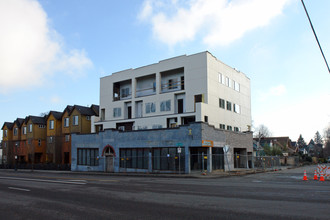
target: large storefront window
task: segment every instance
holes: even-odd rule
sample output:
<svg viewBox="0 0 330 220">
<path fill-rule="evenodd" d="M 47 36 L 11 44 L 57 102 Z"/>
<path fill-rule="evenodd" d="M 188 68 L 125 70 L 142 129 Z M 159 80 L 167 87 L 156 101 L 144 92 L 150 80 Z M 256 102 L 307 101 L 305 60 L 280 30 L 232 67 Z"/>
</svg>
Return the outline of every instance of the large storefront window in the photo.
<svg viewBox="0 0 330 220">
<path fill-rule="evenodd" d="M 224 169 L 224 157 L 223 148 L 212 148 L 212 168 L 213 170 Z"/>
<path fill-rule="evenodd" d="M 156 170 L 161 170 L 180 171 L 178 170 L 184 171 L 185 169 L 185 149 L 181 147 L 181 152 L 179 156 L 178 152 L 178 148 L 153 148 L 152 156 L 153 165 L 153 169 Z"/>
<path fill-rule="evenodd" d="M 77 165 L 95 166 L 98 166 L 99 164 L 97 159 L 98 153 L 98 148 L 78 148 L 77 151 L 78 156 L 78 160 Z"/>
<path fill-rule="evenodd" d="M 131 168 L 144 169 L 148 169 L 149 151 L 151 150 L 148 148 L 130 148 L 126 149 L 120 149 L 120 167 L 123 168 Z"/>
</svg>

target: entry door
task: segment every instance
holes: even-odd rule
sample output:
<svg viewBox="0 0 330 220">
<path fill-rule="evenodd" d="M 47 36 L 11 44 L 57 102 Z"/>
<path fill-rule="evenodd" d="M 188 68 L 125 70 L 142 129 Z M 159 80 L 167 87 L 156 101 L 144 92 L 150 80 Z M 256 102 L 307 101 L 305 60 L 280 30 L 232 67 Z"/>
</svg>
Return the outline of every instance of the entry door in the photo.
<svg viewBox="0 0 330 220">
<path fill-rule="evenodd" d="M 128 115 L 128 119 L 131 119 L 132 117 L 132 107 L 130 106 L 129 105 L 127 109 Z"/>
<path fill-rule="evenodd" d="M 178 104 L 177 102 L 178 110 L 178 114 L 183 113 L 183 99 L 179 99 L 177 100 Z"/>
<path fill-rule="evenodd" d="M 106 156 L 106 172 L 114 172 L 114 166 L 113 155 L 108 155 L 110 156 Z"/>
</svg>

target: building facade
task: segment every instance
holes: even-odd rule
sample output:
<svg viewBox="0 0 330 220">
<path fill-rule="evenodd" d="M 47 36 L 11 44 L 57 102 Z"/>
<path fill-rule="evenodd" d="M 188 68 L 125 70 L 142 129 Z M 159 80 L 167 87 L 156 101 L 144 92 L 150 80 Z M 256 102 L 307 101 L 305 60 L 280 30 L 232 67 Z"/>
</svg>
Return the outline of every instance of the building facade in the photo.
<svg viewBox="0 0 330 220">
<path fill-rule="evenodd" d="M 72 156 L 71 170 L 76 171 L 140 172 L 180 172 L 189 173 L 194 170 L 228 170 L 249 166 L 248 156 L 252 154 L 251 111 L 250 80 L 245 74 L 230 67 L 218 60 L 209 51 L 196 54 L 180 56 L 139 68 L 126 70 L 101 78 L 100 83 L 100 117 L 93 121 L 92 129 L 96 134 L 72 135 Z M 236 160 L 235 165 L 233 155 L 246 155 L 245 159 Z"/>
<path fill-rule="evenodd" d="M 146 129 L 169 128 L 187 124 L 190 122 L 206 122 L 213 126 L 224 130 L 241 131 L 249 131 L 251 126 L 251 111 L 250 80 L 245 74 L 230 67 L 218 60 L 208 52 L 204 52 L 188 56 L 185 55 L 161 61 L 158 63 L 139 68 L 126 70 L 101 78 L 100 83 L 100 120 L 93 124 L 102 128 L 97 130 L 112 128 L 124 130 L 137 130 Z"/>
</svg>

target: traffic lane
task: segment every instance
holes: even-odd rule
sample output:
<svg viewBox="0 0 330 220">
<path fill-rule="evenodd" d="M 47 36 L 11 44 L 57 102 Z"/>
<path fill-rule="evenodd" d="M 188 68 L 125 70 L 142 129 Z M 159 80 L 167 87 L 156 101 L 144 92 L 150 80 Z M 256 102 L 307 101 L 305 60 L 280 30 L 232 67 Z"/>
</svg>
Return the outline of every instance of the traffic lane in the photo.
<svg viewBox="0 0 330 220">
<path fill-rule="evenodd" d="M 122 199 L 121 196 L 117 197 L 108 192 L 94 193 L 99 190 L 92 187 L 88 187 L 84 189 L 78 188 L 74 188 L 68 191 L 49 189 L 32 190 L 28 192 L 5 190 L 1 190 L 0 206 L 1 218 L 8 219 L 43 219 L 96 219 L 132 219 L 145 218 L 149 219 L 153 218 L 168 219 L 217 218 L 220 216 L 228 216 L 224 219 L 235 217 L 237 220 L 242 214 L 242 212 L 237 213 L 229 210 L 214 210 L 211 212 L 201 204 L 197 207 L 174 206 L 172 202 L 163 204 L 141 201 L 141 195 L 137 196 L 138 200 L 133 197 L 128 199 Z M 250 215 L 247 219 L 264 219 L 265 215 Z M 37 184 L 47 184 L 38 182 Z"/>
<path fill-rule="evenodd" d="M 261 193 L 253 189 L 247 191 L 249 187 L 245 185 L 247 181 L 238 181 L 239 178 L 231 178 L 212 180 L 183 180 L 184 184 L 177 184 L 181 179 L 157 179 L 129 178 L 121 182 L 104 182 L 90 181 L 88 184 L 80 186 L 59 183 L 37 182 L 33 184 L 35 188 L 40 190 L 32 190 L 31 195 L 39 199 L 45 200 L 50 199 L 47 203 L 52 203 L 57 200 L 61 203 L 67 202 L 73 204 L 78 201 L 77 208 L 84 209 L 94 205 L 93 201 L 102 201 L 109 204 L 109 198 L 112 202 L 124 203 L 129 203 L 128 205 L 139 203 L 142 207 L 151 205 L 163 208 L 152 214 L 160 213 L 176 217 L 166 212 L 171 212 L 172 208 L 185 210 L 188 215 L 193 214 L 205 213 L 206 210 L 211 213 L 204 216 L 216 216 L 220 212 L 231 214 L 237 217 L 244 213 L 257 218 L 264 216 L 271 216 L 284 217 L 275 212 L 280 209 L 286 212 L 286 217 L 291 217 L 300 218 L 305 217 L 298 213 L 304 213 L 310 217 L 317 216 L 321 218 L 328 215 L 327 210 L 322 203 L 318 204 L 312 204 L 308 201 L 300 202 L 301 198 L 294 201 L 286 201 L 287 195 L 283 194 L 284 203 L 280 199 L 276 200 L 269 194 L 273 187 L 266 187 L 265 193 Z M 135 210 L 131 208 L 134 215 L 139 214 L 145 216 L 149 216 L 143 211 Z M 258 198 L 254 198 L 244 192 L 250 193 L 252 191 L 256 194 L 260 194 Z M 229 186 L 231 181 L 235 182 L 236 186 Z M 317 214 L 310 213 L 309 208 L 313 209 Z M 94 213 L 93 209 L 100 211 L 97 206 L 90 211 Z M 25 185 L 27 181 L 25 180 L 20 182 Z M 21 181 L 11 179 L 16 183 Z M 218 183 L 220 187 L 213 187 Z M 175 213 L 181 216 L 179 211 Z M 301 211 L 306 209 L 307 213 Z M 111 208 L 116 207 L 116 203 Z M 57 194 L 52 195 L 53 191 Z M 66 198 L 67 194 L 71 197 Z M 88 201 L 89 197 L 93 200 Z M 56 207 L 57 203 L 52 207 Z M 199 213 L 195 213 L 196 209 Z M 13 194 L 15 192 L 9 191 Z"/>
<path fill-rule="evenodd" d="M 201 218 L 201 219 L 222 217 L 225 219 L 271 219 L 299 217 L 299 219 L 305 219 L 303 216 L 288 212 L 284 215 L 274 211 L 270 211 L 266 209 L 260 210 L 251 209 L 254 207 L 258 207 L 255 202 L 217 197 L 189 195 L 182 195 L 179 191 L 176 195 L 165 193 L 152 193 L 148 192 L 132 193 L 128 192 L 124 189 L 116 192 L 112 190 L 106 190 L 93 186 L 85 185 L 83 186 L 75 187 L 67 191 L 61 187 L 56 190 L 52 189 L 47 189 L 33 190 L 28 193 L 8 191 L 9 196 L 5 196 L 0 199 L 3 216 L 11 217 L 12 220 L 16 218 L 18 212 L 20 217 L 26 215 L 28 219 L 42 218 L 55 219 L 60 219 L 67 218 L 76 219 L 80 218 L 89 219 L 102 218 L 100 219 L 118 218 L 122 219 L 147 218 L 176 219 L 182 219 Z M 265 206 L 267 207 L 271 206 L 276 209 L 276 204 L 270 203 Z M 14 210 L 8 203 L 11 204 L 16 201 Z M 3 204 L 3 198 L 7 200 L 7 204 Z M 3 207 L 11 208 L 7 210 Z M 45 183 L 36 183 L 39 184 L 47 184 Z M 63 185 L 67 187 L 70 185 Z"/>
</svg>

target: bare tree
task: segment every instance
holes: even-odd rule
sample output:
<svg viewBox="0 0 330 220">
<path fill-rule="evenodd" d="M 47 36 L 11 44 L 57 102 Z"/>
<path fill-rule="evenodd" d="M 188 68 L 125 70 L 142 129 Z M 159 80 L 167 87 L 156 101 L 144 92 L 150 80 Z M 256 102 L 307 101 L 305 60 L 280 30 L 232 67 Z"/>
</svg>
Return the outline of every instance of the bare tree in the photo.
<svg viewBox="0 0 330 220">
<path fill-rule="evenodd" d="M 329 127 L 325 129 L 324 136 L 324 144 L 325 142 L 323 151 L 324 152 L 324 156 L 329 157 L 330 157 L 330 127 Z"/>
<path fill-rule="evenodd" d="M 261 124 L 262 125 L 259 125 L 256 129 L 254 133 L 254 137 L 259 139 L 259 140 L 263 138 L 271 136 L 271 132 L 269 130 L 265 125 Z"/>
</svg>

